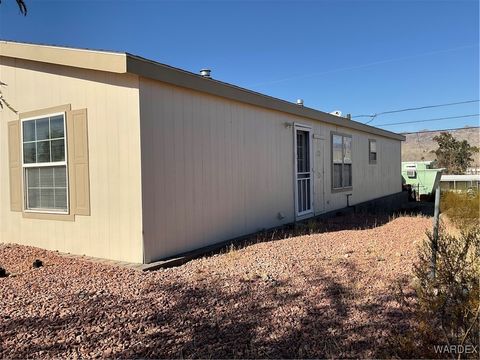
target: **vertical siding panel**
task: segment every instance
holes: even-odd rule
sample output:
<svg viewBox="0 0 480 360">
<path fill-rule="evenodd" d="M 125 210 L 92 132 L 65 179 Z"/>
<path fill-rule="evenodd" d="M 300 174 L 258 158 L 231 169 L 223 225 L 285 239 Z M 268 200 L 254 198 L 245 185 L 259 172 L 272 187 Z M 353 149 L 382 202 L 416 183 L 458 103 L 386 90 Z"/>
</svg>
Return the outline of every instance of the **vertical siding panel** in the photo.
<svg viewBox="0 0 480 360">
<path fill-rule="evenodd" d="M 216 197 L 217 211 L 216 209 L 217 226 L 215 230 L 216 234 L 215 235 L 219 241 L 224 237 L 224 230 L 226 225 L 224 220 L 226 210 L 225 205 L 225 189 L 228 185 L 225 182 L 225 142 L 224 133 L 225 121 L 223 107 L 223 101 L 218 101 L 216 106 L 217 112 L 215 117 L 216 121 L 216 151 L 217 155 L 216 178 L 217 178 L 216 185 Z"/>
<path fill-rule="evenodd" d="M 263 211 L 265 215 L 264 216 L 269 220 L 265 227 L 270 227 L 272 223 L 272 219 L 274 218 L 275 210 L 276 209 L 273 196 L 274 194 L 270 185 L 273 175 L 274 162 L 272 161 L 274 158 L 271 149 L 273 142 L 272 136 L 272 132 L 275 131 L 274 120 L 273 114 L 271 114 L 266 111 L 264 113 L 265 122 L 264 120 L 264 129 L 265 145 L 263 158 L 262 160 L 263 164 L 268 164 L 267 175 L 263 180 L 264 184 L 264 188 L 268 195 L 268 199 L 264 203 Z"/>
<path fill-rule="evenodd" d="M 244 226 L 243 192 L 243 186 L 242 175 L 243 173 L 241 160 L 242 142 L 241 130 L 242 128 L 242 119 L 240 115 L 239 107 L 235 104 L 230 107 L 231 111 L 231 122 L 232 144 L 232 162 L 231 164 L 233 176 L 232 183 L 233 187 L 232 191 L 233 197 L 233 201 L 232 205 L 233 209 L 232 218 L 235 233 L 240 234 Z"/>
<path fill-rule="evenodd" d="M 225 151 L 226 153 L 224 131 L 225 125 L 224 102 L 218 101 L 216 105 L 216 127 L 215 125 L 216 133 L 216 151 L 217 157 L 216 176 L 217 180 L 216 185 L 216 198 L 217 210 L 216 214 L 217 222 L 217 226 L 215 230 L 217 239 L 221 239 L 224 238 L 225 221 L 224 217 L 225 217 L 227 203 L 225 203 L 225 190 L 228 186 L 225 182 Z"/>
<path fill-rule="evenodd" d="M 182 107 L 183 93 L 180 91 L 174 90 L 173 107 L 173 134 L 172 132 L 174 154 L 170 165 L 174 175 L 172 185 L 173 189 L 172 194 L 173 206 L 172 210 L 174 214 L 173 223 L 173 230 L 178 242 L 183 246 L 185 240 L 182 225 L 185 226 L 182 204 L 183 197 L 178 196 L 185 191 L 183 184 L 182 174 L 183 172 L 183 153 L 184 149 L 183 138 L 183 111 Z"/>
<path fill-rule="evenodd" d="M 145 237 L 145 243 L 154 248 L 155 245 L 147 242 L 146 239 L 153 237 L 159 248 L 162 249 L 167 240 L 170 233 L 171 222 L 172 206 L 170 198 L 172 190 L 168 187 L 171 180 L 172 170 L 168 173 L 167 158 L 170 154 L 169 151 L 170 141 L 172 136 L 168 114 L 170 105 L 169 102 L 172 101 L 172 88 L 154 88 L 150 82 L 146 94 L 150 95 L 151 102 L 145 101 L 145 105 L 151 107 L 147 113 L 154 118 L 154 123 L 152 127 L 153 132 L 151 138 L 154 143 L 153 152 L 150 156 L 151 163 L 142 163 L 142 167 L 148 167 L 146 174 L 146 178 L 151 175 L 154 185 L 144 196 L 145 202 L 149 203 L 151 198 L 155 199 L 153 206 L 154 212 L 151 217 L 154 224 L 158 224 L 158 228 L 149 228 L 149 233 Z M 146 121 L 149 116 L 142 116 L 142 121 Z M 151 251 L 146 251 L 146 258 Z M 144 141 L 142 132 L 142 143 Z"/>
<path fill-rule="evenodd" d="M 223 205 L 221 202 L 221 182 L 223 169 L 221 160 L 224 149 L 221 146 L 221 125 L 222 121 L 221 116 L 221 102 L 219 99 L 215 99 L 212 107 L 210 120 L 212 124 L 211 129 L 211 144 L 213 164 L 212 164 L 210 177 L 212 180 L 212 201 L 211 205 L 213 208 L 213 227 L 210 236 L 217 241 L 221 238 L 222 220 L 222 211 L 224 210 Z"/>
<path fill-rule="evenodd" d="M 219 180 L 219 204 L 221 204 L 219 212 L 221 223 L 221 230 L 219 233 L 219 240 L 226 238 L 231 230 L 229 226 L 230 222 L 230 216 L 229 212 L 230 208 L 230 203 L 231 183 L 229 177 L 229 172 L 230 164 L 228 160 L 229 156 L 229 151 L 230 145 L 227 140 L 227 130 L 228 126 L 227 109 L 227 105 L 223 100 L 219 105 L 220 114 L 219 119 L 219 152 L 220 157 L 219 162 L 221 164 L 221 168 Z"/>
<path fill-rule="evenodd" d="M 184 223 L 186 242 L 187 244 L 198 240 L 195 238 L 194 227 L 195 216 L 194 215 L 194 189 L 196 180 L 194 176 L 194 168 L 195 154 L 193 146 L 193 124 L 192 120 L 193 112 L 192 102 L 193 98 L 189 92 L 184 98 L 183 106 L 185 110 L 184 117 L 184 138 L 183 142 L 185 146 L 184 153 L 184 167 L 185 189 L 184 187 L 186 203 L 184 206 L 185 216 L 185 225 Z"/>
<path fill-rule="evenodd" d="M 270 207 L 271 199 L 269 195 L 271 191 L 267 186 L 271 168 L 271 162 L 268 158 L 268 148 L 269 144 L 268 127 L 269 117 L 265 110 L 262 110 L 261 118 L 253 116 L 254 120 L 259 122 L 259 138 L 258 140 L 261 145 L 261 149 L 258 157 L 259 165 L 258 163 L 257 180 L 258 187 L 259 192 L 266 194 L 265 201 L 261 202 L 260 215 L 257 219 L 257 227 L 260 229 L 267 228 L 272 223 L 267 219 L 271 218 L 274 209 Z M 254 114 L 254 110 L 252 107 L 252 115 Z"/>
<path fill-rule="evenodd" d="M 209 104 L 205 98 L 202 98 L 203 127 L 202 132 L 203 133 L 202 140 L 204 145 L 203 162 L 203 178 L 202 176 L 204 193 L 202 219 L 204 226 L 204 233 L 205 238 L 209 238 L 213 228 L 212 211 L 213 207 L 212 203 L 213 199 L 212 188 L 212 182 L 210 179 L 210 175 L 212 172 L 212 159 L 211 140 L 212 142 L 211 133 L 211 117 Z"/>
<path fill-rule="evenodd" d="M 274 214 L 275 218 L 280 220 L 277 216 L 279 211 L 281 213 L 281 200 L 274 192 L 277 185 L 278 184 L 284 188 L 282 184 L 284 181 L 280 175 L 280 171 L 279 166 L 280 165 L 279 158 L 281 157 L 281 153 L 279 150 L 279 143 L 282 139 L 284 130 L 285 132 L 286 130 L 283 123 L 283 119 L 280 119 L 279 123 L 275 125 L 280 127 L 281 131 L 278 136 L 275 136 L 274 133 L 271 133 L 272 141 L 271 152 L 272 150 L 272 158 L 271 156 L 273 166 L 272 171 L 272 176 L 271 181 L 269 186 L 271 190 L 274 202 L 276 213 Z"/>
<path fill-rule="evenodd" d="M 108 157 L 106 163 L 106 177 L 108 178 L 107 197 L 109 199 L 116 196 L 119 201 L 121 207 L 123 194 L 122 196 L 120 185 L 120 161 L 124 159 L 124 154 L 120 147 L 120 143 L 119 139 L 121 135 L 119 125 L 119 108 L 120 108 L 118 100 L 122 100 L 122 98 L 118 99 L 108 98 L 107 107 L 114 109 L 116 109 L 109 115 L 116 119 L 109 127 L 103 124 L 105 133 L 111 135 L 106 137 L 105 141 L 107 142 L 108 150 L 106 153 Z M 121 249 L 116 245 L 114 239 L 118 239 L 119 220 L 118 208 L 108 210 L 108 230 L 107 237 L 109 240 L 109 252 L 116 258 L 122 257 L 120 253 Z M 111 74 L 108 74 L 106 79 L 111 81 Z"/>
<path fill-rule="evenodd" d="M 241 120 L 241 127 L 240 131 L 241 139 L 241 151 L 239 154 L 241 166 L 241 178 L 243 206 L 242 205 L 243 219 L 244 224 L 241 230 L 249 228 L 249 211 L 247 211 L 247 207 L 249 203 L 248 194 L 248 179 L 250 178 L 250 174 L 248 170 L 252 163 L 249 158 L 249 153 L 248 134 L 246 134 L 246 129 L 248 126 L 247 112 L 245 107 L 239 105 L 239 113 Z"/>
<path fill-rule="evenodd" d="M 256 163 L 254 155 L 252 152 L 253 144 L 255 141 L 255 134 L 250 132 L 251 126 L 251 120 L 249 108 L 245 106 L 242 110 L 244 118 L 243 137 L 244 144 L 243 153 L 245 155 L 243 159 L 244 165 L 244 191 L 245 201 L 244 208 L 251 210 L 245 212 L 246 220 L 246 228 L 252 228 L 252 213 L 256 212 L 255 207 L 257 205 L 250 200 L 255 197 L 255 188 L 252 188 L 251 183 L 255 181 L 255 173 Z"/>
<path fill-rule="evenodd" d="M 193 223 L 192 224 L 193 232 L 192 236 L 199 242 L 204 243 L 204 234 L 202 226 L 202 215 L 203 211 L 202 207 L 203 181 L 203 152 L 202 129 L 202 119 L 197 111 L 192 111 L 193 145 L 192 149 L 193 165 L 193 186 L 194 188 L 192 210 Z M 201 109 L 201 99 L 198 97 L 192 97 L 192 110 L 197 109 Z"/>
<path fill-rule="evenodd" d="M 218 103 L 218 99 L 214 99 L 209 108 L 210 136 L 209 142 L 210 148 L 210 158 L 211 160 L 209 174 L 211 196 L 210 200 L 211 216 L 212 223 L 211 224 L 211 228 L 208 236 L 216 241 L 219 237 L 218 232 L 222 220 L 219 217 L 219 184 L 221 168 L 219 160 L 220 156 L 219 151 L 220 150 L 219 143 L 220 139 L 218 135 L 219 134 Z"/>
<path fill-rule="evenodd" d="M 156 131 L 154 130 L 159 120 L 153 116 L 149 118 L 148 114 L 152 113 L 151 104 L 153 104 L 152 99 L 156 92 L 154 92 L 148 83 L 141 83 L 141 86 L 148 90 L 142 90 L 145 102 L 140 109 L 141 129 L 142 138 L 141 139 L 141 158 L 142 166 L 141 171 L 142 175 L 142 179 L 152 176 L 153 180 L 149 185 L 152 186 L 147 188 L 145 182 L 142 191 L 142 197 L 144 198 L 146 194 L 151 192 L 152 187 L 157 186 L 157 196 L 161 195 L 160 191 L 163 189 L 157 185 L 156 171 L 151 173 L 148 165 L 152 162 L 151 158 L 157 154 L 158 158 L 158 163 L 160 163 L 162 158 L 162 153 L 158 151 L 158 147 L 159 141 L 154 141 L 154 135 L 159 136 L 164 132 Z M 151 230 L 148 225 L 153 223 L 158 213 L 155 208 L 157 201 L 142 201 L 143 211 L 143 216 L 142 231 L 148 236 Z M 151 252 L 150 248 L 151 244 L 147 242 L 145 244 L 145 252 L 147 253 Z M 155 240 L 162 241 L 157 236 Z"/>
<path fill-rule="evenodd" d="M 215 99 L 215 105 L 213 109 L 214 112 L 212 116 L 213 125 L 213 141 L 212 141 L 214 152 L 214 161 L 212 177 L 214 180 L 214 196 L 213 205 L 215 209 L 214 215 L 215 223 L 212 236 L 218 242 L 222 237 L 222 231 L 224 224 L 223 220 L 224 206 L 222 202 L 222 191 L 224 172 L 223 154 L 225 150 L 222 144 L 222 130 L 223 126 L 222 111 L 222 101 L 218 99 Z"/>
<path fill-rule="evenodd" d="M 153 173 L 154 181 L 154 188 L 144 197 L 152 197 L 156 200 L 154 206 L 153 222 L 159 224 L 159 228 L 151 229 L 149 236 L 153 236 L 161 250 L 167 241 L 171 224 L 168 220 L 172 210 L 167 201 L 171 191 L 168 187 L 171 173 L 167 175 L 167 160 L 169 141 L 172 137 L 169 125 L 168 113 L 170 104 L 169 103 L 172 99 L 172 89 L 158 88 L 153 87 L 150 82 L 149 91 L 153 93 L 151 97 L 151 103 L 146 103 L 151 107 L 154 114 L 155 122 L 152 129 L 153 133 L 152 140 L 155 144 L 153 154 L 151 154 L 152 159 L 152 163 L 146 164 L 142 163 L 142 166 L 149 166 L 148 175 Z M 153 105 L 158 103 L 158 106 Z"/>
<path fill-rule="evenodd" d="M 229 224 L 234 224 L 235 222 L 234 215 L 235 209 L 233 205 L 234 188 L 233 179 L 233 158 L 232 149 L 233 145 L 232 132 L 231 108 L 228 104 L 224 104 L 223 110 L 224 114 L 224 119 L 225 155 L 224 161 L 225 175 L 225 192 L 226 211 L 224 211 L 225 233 L 228 237 L 228 233 L 232 231 L 229 227 Z"/>
<path fill-rule="evenodd" d="M 174 121 L 175 105 L 174 101 L 176 96 L 175 89 L 171 89 L 168 95 L 168 106 L 166 107 L 165 122 L 165 130 L 168 135 L 165 142 L 165 164 L 164 173 L 166 176 L 166 209 L 167 221 L 166 226 L 167 232 L 166 236 L 167 242 L 161 244 L 162 247 L 168 245 L 169 240 L 174 238 L 178 243 L 181 238 L 175 234 L 177 220 L 175 206 L 175 171 L 176 173 L 174 158 L 175 160 L 175 126 Z"/>
</svg>

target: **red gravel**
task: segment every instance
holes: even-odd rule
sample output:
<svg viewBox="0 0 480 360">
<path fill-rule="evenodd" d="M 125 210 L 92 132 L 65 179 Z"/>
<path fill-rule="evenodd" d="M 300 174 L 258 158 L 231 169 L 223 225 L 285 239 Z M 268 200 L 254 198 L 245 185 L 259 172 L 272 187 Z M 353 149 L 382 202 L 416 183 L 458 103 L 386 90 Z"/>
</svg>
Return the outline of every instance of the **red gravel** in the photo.
<svg viewBox="0 0 480 360">
<path fill-rule="evenodd" d="M 193 357 L 198 358 L 389 357 L 396 353 L 390 347 L 391 336 L 408 327 L 408 319 L 394 302 L 392 284 L 410 274 L 415 255 L 415 245 L 424 238 L 425 230 L 431 226 L 431 219 L 419 217 L 401 217 L 373 229 L 336 231 L 255 244 L 238 250 L 192 261 L 180 267 L 148 273 L 69 258 L 37 248 L 14 245 L 0 245 L 0 263 L 12 276 L 0 279 L 0 358 L 78 357 L 163 358 Z M 33 269 L 32 262 L 38 258 L 44 262 L 44 267 Z"/>
</svg>

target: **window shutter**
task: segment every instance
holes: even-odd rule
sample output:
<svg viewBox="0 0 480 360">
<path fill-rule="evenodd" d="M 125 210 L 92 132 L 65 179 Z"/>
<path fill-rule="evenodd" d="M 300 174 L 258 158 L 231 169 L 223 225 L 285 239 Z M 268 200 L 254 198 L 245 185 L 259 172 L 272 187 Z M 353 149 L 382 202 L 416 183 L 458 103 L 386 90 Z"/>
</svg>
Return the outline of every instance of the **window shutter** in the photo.
<svg viewBox="0 0 480 360">
<path fill-rule="evenodd" d="M 21 189 L 22 185 L 22 169 L 20 145 L 20 120 L 15 121 L 8 122 L 9 157 L 10 203 L 10 207 L 11 211 L 22 212 L 22 193 Z"/>
<path fill-rule="evenodd" d="M 90 215 L 89 171 L 88 148 L 87 109 L 80 109 L 67 112 L 67 133 L 69 169 L 70 213 L 77 215 Z"/>
</svg>

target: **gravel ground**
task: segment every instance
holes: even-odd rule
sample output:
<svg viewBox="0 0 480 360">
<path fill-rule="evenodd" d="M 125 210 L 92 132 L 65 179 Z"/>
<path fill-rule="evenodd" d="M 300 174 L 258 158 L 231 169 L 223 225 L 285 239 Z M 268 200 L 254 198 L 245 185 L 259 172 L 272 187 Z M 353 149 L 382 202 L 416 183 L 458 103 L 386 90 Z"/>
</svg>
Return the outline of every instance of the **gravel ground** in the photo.
<svg viewBox="0 0 480 360">
<path fill-rule="evenodd" d="M 69 258 L 37 248 L 14 245 L 0 245 L 0 263 L 12 275 L 0 279 L 0 358 L 101 357 L 142 358 L 262 358 L 387 357 L 397 355 L 391 345 L 392 337 L 408 328 L 410 319 L 399 310 L 394 298 L 393 283 L 410 275 L 417 244 L 424 238 L 425 230 L 431 226 L 431 218 L 402 216 L 377 227 L 361 226 L 365 229 L 342 230 L 342 218 L 332 225 L 331 231 L 254 244 L 240 249 L 192 261 L 180 267 L 148 273 Z M 31 268 L 34 259 L 42 259 L 44 266 L 37 269 Z"/>
</svg>

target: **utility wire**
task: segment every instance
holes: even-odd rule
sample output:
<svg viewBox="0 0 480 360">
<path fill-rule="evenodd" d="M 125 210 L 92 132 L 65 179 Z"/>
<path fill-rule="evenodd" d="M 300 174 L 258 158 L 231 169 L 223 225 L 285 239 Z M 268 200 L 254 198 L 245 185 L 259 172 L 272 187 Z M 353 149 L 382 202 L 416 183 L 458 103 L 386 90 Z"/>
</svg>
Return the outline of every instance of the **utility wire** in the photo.
<svg viewBox="0 0 480 360">
<path fill-rule="evenodd" d="M 444 129 L 430 130 L 426 130 L 414 132 L 401 132 L 401 134 L 406 135 L 414 134 L 427 133 L 438 132 L 451 131 L 462 130 L 479 129 L 480 127 L 476 126 L 467 126 L 465 127 L 452 128 Z"/>
<path fill-rule="evenodd" d="M 247 87 L 252 87 L 254 88 L 277 83 L 285 82 L 293 80 L 308 78 L 334 73 L 353 70 L 380 65 L 393 62 L 412 59 L 420 57 L 432 55 L 465 49 L 478 47 L 478 43 L 459 47 L 440 50 L 422 53 L 395 58 L 386 59 L 372 62 L 339 68 L 324 71 L 320 72 L 314 72 L 305 74 L 301 74 L 289 77 L 259 83 L 251 84 Z"/>
<path fill-rule="evenodd" d="M 445 120 L 450 119 L 454 119 L 472 117 L 479 116 L 480 114 L 480 113 L 476 113 L 478 114 L 463 115 L 459 116 L 447 117 L 428 119 L 402 122 L 393 123 L 379 124 L 375 126 L 385 126 L 396 125 L 405 124 L 416 123 L 427 122 Z"/>
<path fill-rule="evenodd" d="M 457 102 L 448 103 L 432 105 L 417 107 L 408 108 L 388 111 L 371 114 L 365 114 L 352 116 L 352 118 L 368 117 L 372 118 L 370 120 L 365 123 L 366 124 L 370 123 L 371 122 L 377 117 L 381 115 L 411 111 L 426 109 L 440 107 L 450 106 L 470 103 L 479 102 L 480 100 L 476 99 L 478 100 L 472 100 Z"/>
</svg>

